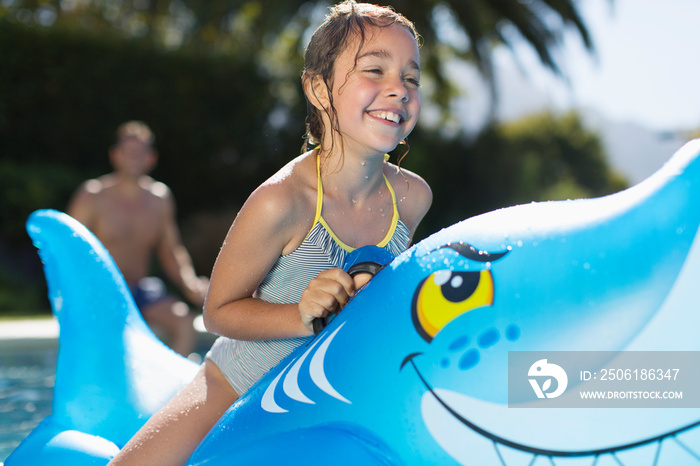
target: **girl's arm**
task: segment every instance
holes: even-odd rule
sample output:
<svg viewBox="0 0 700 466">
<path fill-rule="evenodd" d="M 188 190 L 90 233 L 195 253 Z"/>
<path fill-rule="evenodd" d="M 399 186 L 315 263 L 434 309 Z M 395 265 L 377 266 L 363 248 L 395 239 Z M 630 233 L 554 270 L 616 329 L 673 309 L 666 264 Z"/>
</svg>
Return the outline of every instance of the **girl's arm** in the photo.
<svg viewBox="0 0 700 466">
<path fill-rule="evenodd" d="M 207 329 L 213 333 L 243 340 L 276 339 L 312 335 L 311 322 L 315 317 L 323 317 L 343 306 L 354 291 L 352 279 L 341 269 L 333 269 L 323 272 L 315 279 L 310 282 L 302 297 L 302 302 L 297 304 L 273 304 L 254 298 L 254 292 L 281 254 L 290 252 L 302 241 L 313 221 L 315 206 L 303 199 L 303 193 L 294 192 L 288 183 L 266 183 L 256 190 L 246 202 L 229 230 L 212 272 L 210 284 L 204 308 L 204 318 Z"/>
</svg>

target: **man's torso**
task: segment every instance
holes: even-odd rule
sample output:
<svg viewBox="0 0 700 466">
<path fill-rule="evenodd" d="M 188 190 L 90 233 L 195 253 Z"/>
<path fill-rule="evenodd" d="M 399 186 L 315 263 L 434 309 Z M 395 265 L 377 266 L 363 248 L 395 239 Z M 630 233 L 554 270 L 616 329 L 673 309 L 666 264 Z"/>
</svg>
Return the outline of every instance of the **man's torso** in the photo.
<svg viewBox="0 0 700 466">
<path fill-rule="evenodd" d="M 162 238 L 165 219 L 165 201 L 153 192 L 151 184 L 157 188 L 160 183 L 145 184 L 138 194 L 131 196 L 123 196 L 116 187 L 104 182 L 101 190 L 96 194 L 93 221 L 90 228 L 108 250 L 124 275 L 128 283 L 133 283 L 149 274 L 152 254 L 159 244 Z"/>
</svg>

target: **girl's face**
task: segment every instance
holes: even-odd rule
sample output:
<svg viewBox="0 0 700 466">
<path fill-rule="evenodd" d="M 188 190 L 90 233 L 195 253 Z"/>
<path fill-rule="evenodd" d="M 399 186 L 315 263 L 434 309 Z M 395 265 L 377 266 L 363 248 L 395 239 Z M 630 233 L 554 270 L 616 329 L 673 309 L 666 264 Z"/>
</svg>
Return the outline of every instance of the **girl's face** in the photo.
<svg viewBox="0 0 700 466">
<path fill-rule="evenodd" d="M 362 49 L 358 51 L 359 39 L 352 40 L 338 57 L 334 66 L 333 83 L 333 103 L 337 113 L 344 150 L 372 155 L 390 152 L 410 133 L 416 124 L 420 109 L 419 85 L 420 81 L 420 60 L 417 43 L 410 32 L 402 26 L 394 24 L 389 26 L 368 28 Z"/>
</svg>

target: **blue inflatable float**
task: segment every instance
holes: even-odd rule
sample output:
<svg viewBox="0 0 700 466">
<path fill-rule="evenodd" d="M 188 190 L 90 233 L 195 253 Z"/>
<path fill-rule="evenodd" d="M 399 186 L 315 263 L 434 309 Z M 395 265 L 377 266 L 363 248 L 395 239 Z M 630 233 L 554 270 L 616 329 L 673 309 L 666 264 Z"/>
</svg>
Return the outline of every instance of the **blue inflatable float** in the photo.
<svg viewBox="0 0 700 466">
<path fill-rule="evenodd" d="M 579 465 L 680 465 L 700 463 L 700 404 L 696 400 L 700 379 L 694 379 L 700 367 L 700 310 L 696 293 L 700 282 L 700 139 L 687 144 L 655 175 L 633 188 L 598 199 L 537 203 L 499 210 L 460 222 L 420 242 L 387 265 L 324 330 L 267 374 L 229 409 L 188 460 L 191 465 L 310 464 L 357 465 Z M 147 418 L 194 374 L 195 366 L 162 346 L 143 323 L 118 272 L 106 251 L 84 227 L 65 215 L 51 210 L 33 213 L 27 226 L 44 262 L 52 304 L 61 329 L 53 413 L 8 457 L 6 465 L 105 464 Z M 586 405 L 574 397 L 589 383 L 615 372 L 625 355 L 647 355 L 653 352 L 667 356 L 640 368 L 625 368 L 622 375 L 663 370 L 657 381 L 669 389 L 685 389 L 677 404 L 626 404 L 632 393 L 610 405 Z M 587 354 L 586 371 L 570 371 L 559 355 Z M 522 369 L 514 363 L 516 355 L 535 357 Z M 639 390 L 661 391 L 654 383 Z M 672 381 L 667 370 L 677 370 Z"/>
</svg>

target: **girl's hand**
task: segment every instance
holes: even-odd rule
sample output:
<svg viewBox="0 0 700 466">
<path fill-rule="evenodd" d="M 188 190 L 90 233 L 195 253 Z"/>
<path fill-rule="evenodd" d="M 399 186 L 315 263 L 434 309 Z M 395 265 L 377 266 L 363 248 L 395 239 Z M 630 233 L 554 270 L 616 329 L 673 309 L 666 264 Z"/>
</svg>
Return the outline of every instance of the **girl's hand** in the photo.
<svg viewBox="0 0 700 466">
<path fill-rule="evenodd" d="M 301 319 L 305 326 L 313 332 L 313 320 L 317 318 L 322 318 L 339 311 L 343 308 L 354 294 L 355 290 L 355 285 L 352 277 L 343 270 L 339 268 L 333 268 L 322 272 L 315 278 L 310 281 L 308 286 L 303 292 L 299 308 Z"/>
<path fill-rule="evenodd" d="M 354 284 L 354 288 L 356 292 L 358 291 L 372 279 L 374 275 L 370 273 L 363 272 L 352 275 L 353 280 Z"/>
</svg>

